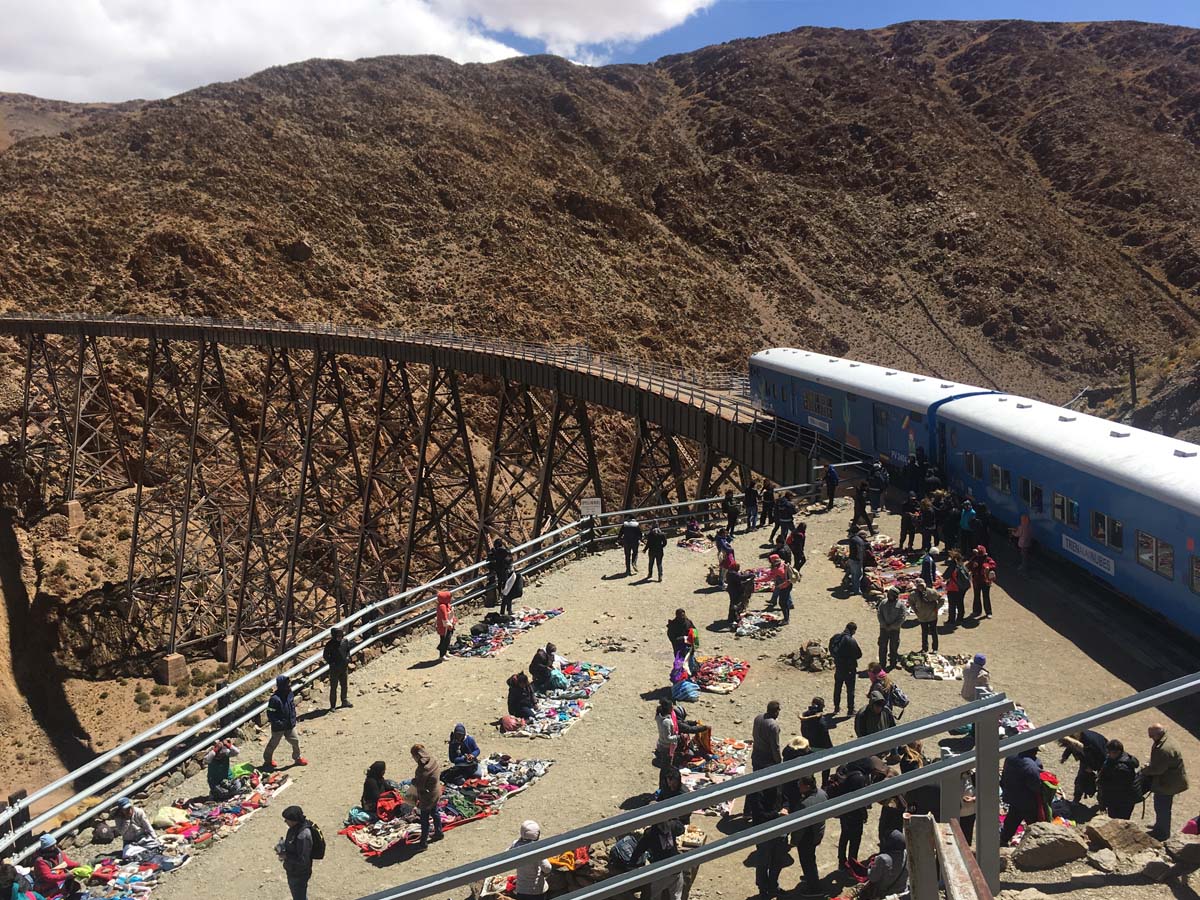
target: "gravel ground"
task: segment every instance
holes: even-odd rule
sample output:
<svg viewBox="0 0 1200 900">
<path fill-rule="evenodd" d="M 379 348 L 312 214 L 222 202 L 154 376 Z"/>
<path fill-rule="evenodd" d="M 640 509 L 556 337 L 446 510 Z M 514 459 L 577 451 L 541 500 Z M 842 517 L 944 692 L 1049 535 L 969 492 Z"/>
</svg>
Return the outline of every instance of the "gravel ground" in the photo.
<svg viewBox="0 0 1200 900">
<path fill-rule="evenodd" d="M 524 818 L 538 819 L 548 835 L 612 814 L 655 788 L 653 699 L 666 683 L 671 661 L 664 623 L 681 605 L 702 630 L 701 654 L 724 653 L 745 659 L 753 666 L 744 685 L 730 696 L 704 694 L 691 713 L 713 725 L 715 736 L 749 738 L 751 720 L 773 698 L 783 702 L 783 735 L 798 731 L 797 717 L 815 694 L 831 703 L 832 675 L 799 672 L 776 659 L 811 638 L 824 642 L 849 619 L 860 622 L 865 664 L 873 655 L 875 620 L 861 599 L 846 598 L 838 587 L 840 575 L 824 553 L 845 531 L 846 515 L 840 510 L 809 518 L 809 555 L 790 626 L 763 640 L 737 638 L 725 631 L 704 629 L 724 615 L 726 596 L 703 584 L 710 555 L 669 547 L 663 584 L 625 578 L 617 552 L 598 554 L 547 575 L 526 592 L 525 603 L 545 607 L 566 606 L 565 614 L 521 637 L 496 658 L 432 661 L 437 637 L 423 634 L 352 675 L 353 709 L 321 716 L 322 699 L 302 705 L 302 740 L 309 767 L 292 769 L 296 782 L 275 805 L 299 803 L 329 836 L 329 855 L 316 866 L 310 893 L 316 899 L 364 895 L 505 849 Z M 1012 556 L 1004 546 L 996 553 L 1001 571 L 994 595 L 995 618 L 942 636 L 942 652 L 987 653 L 994 685 L 1026 708 L 1036 725 L 1120 697 L 1190 670 L 1196 650 L 1047 562 L 1026 578 L 1017 577 Z M 454 830 L 423 854 L 402 856 L 382 866 L 366 862 L 336 829 L 359 796 L 363 773 L 373 759 L 387 760 L 393 778 L 412 774 L 408 747 L 417 740 L 442 751 L 453 724 L 462 720 L 484 749 L 556 760 L 545 779 L 508 803 L 501 815 Z M 564 655 L 616 667 L 611 681 L 594 697 L 594 708 L 561 738 L 535 741 L 500 739 L 491 723 L 504 711 L 506 677 L 526 665 L 535 648 L 552 640 Z M 285 898 L 288 890 L 271 848 L 284 830 L 275 809 L 255 816 L 243 829 L 165 880 L 155 895 L 163 900 L 260 895 Z M 1145 761 L 1147 724 L 1162 718 L 1173 731 L 1193 772 L 1200 773 L 1195 704 L 1141 714 L 1101 729 Z M 695 897 L 746 897 L 756 893 L 746 854 L 734 854 L 703 869 L 692 892 Z M 913 719 L 957 705 L 960 684 L 917 680 L 901 673 L 901 684 L 913 702 L 905 718 Z M 1164 898 L 1176 895 L 1167 887 L 1110 884 L 1078 891 L 1082 897 Z M 1037 886 L 1052 893 L 1073 889 L 1069 870 L 1033 877 L 1015 872 L 1004 887 Z M 602 653 L 584 648 L 587 638 L 625 638 L 629 652 Z M 834 868 L 837 825 L 831 827 L 817 859 L 824 873 Z M 761 532 L 735 541 L 742 561 L 757 553 Z M 1049 749 L 1042 756 L 1066 784 L 1075 776 Z M 696 816 L 711 837 L 737 824 Z M 835 730 L 835 742 L 852 738 L 852 723 L 844 719 Z M 863 855 L 874 851 L 874 813 L 865 833 Z M 795 865 L 783 874 L 783 887 L 791 889 L 801 874 Z M 906 629 L 901 648 L 919 646 L 919 631 Z M 1177 813 L 1194 814 L 1194 794 L 1185 796 Z M 242 759 L 258 760 L 261 747 L 247 746 Z M 460 614 L 464 630 L 480 614 Z M 895 519 L 883 516 L 881 529 L 895 528 Z M 826 879 L 832 896 L 839 882 Z"/>
</svg>

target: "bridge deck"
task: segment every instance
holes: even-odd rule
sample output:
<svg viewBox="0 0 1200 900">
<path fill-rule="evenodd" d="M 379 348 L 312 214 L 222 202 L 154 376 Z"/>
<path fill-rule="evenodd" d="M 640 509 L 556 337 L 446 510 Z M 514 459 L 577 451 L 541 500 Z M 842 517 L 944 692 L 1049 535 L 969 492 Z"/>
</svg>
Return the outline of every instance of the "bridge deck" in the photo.
<svg viewBox="0 0 1200 900">
<path fill-rule="evenodd" d="M 683 606 L 701 629 L 702 653 L 725 653 L 751 661 L 747 682 L 730 697 L 706 694 L 690 709 L 721 737 L 748 738 L 752 719 L 772 698 L 783 701 L 783 735 L 797 731 L 797 717 L 814 694 L 831 700 L 832 675 L 802 673 L 777 663 L 776 657 L 807 639 L 824 641 L 850 618 L 860 622 L 865 662 L 873 657 L 874 617 L 861 600 L 840 597 L 837 572 L 823 552 L 842 533 L 847 516 L 840 511 L 808 518 L 810 556 L 790 628 L 761 642 L 706 628 L 725 613 L 726 597 L 705 587 L 702 576 L 711 558 L 670 546 L 666 558 L 666 580 L 661 584 L 624 579 L 616 553 L 601 554 L 551 574 L 525 594 L 529 605 L 566 606 L 566 614 L 520 638 L 496 659 L 451 660 L 429 667 L 435 639 L 424 634 L 352 676 L 353 709 L 322 717 L 306 717 L 301 729 L 310 767 L 293 771 L 298 783 L 284 796 L 321 824 L 331 839 L 329 857 L 318 865 L 311 889 L 313 898 L 358 896 L 508 847 L 524 818 L 538 819 L 549 834 L 613 813 L 630 799 L 656 788 L 657 772 L 649 763 L 655 736 L 652 701 L 670 669 L 664 624 L 676 607 Z M 1027 580 L 1016 575 L 1014 555 L 1000 548 L 994 619 L 942 636 L 942 651 L 987 654 L 994 683 L 1023 705 L 1038 725 L 1192 670 L 1195 650 L 1143 622 L 1114 601 L 1063 580 L 1042 566 Z M 359 794 L 363 772 L 376 758 L 387 761 L 392 778 L 411 775 L 407 747 L 417 740 L 444 754 L 448 731 L 462 720 L 485 750 L 555 758 L 547 778 L 509 802 L 501 815 L 449 832 L 446 840 L 410 860 L 378 869 L 361 859 L 347 840 L 332 834 Z M 526 665 L 535 648 L 550 640 L 566 655 L 616 666 L 613 678 L 595 698 L 593 710 L 564 736 L 553 740 L 501 740 L 490 723 L 503 711 L 506 677 Z M 260 888 L 281 897 L 286 889 L 271 850 L 282 829 L 276 813 L 255 817 L 242 831 L 166 879 L 156 895 L 165 900 L 252 895 Z M 754 875 L 736 855 L 701 871 L 692 895 L 701 898 L 750 896 Z M 919 681 L 901 673 L 900 682 L 913 701 L 907 716 L 915 718 L 957 705 L 960 683 Z M 1179 719 L 1167 720 L 1193 772 L 1200 772 L 1197 717 L 1173 708 Z M 1147 756 L 1146 726 L 1156 717 L 1148 712 L 1105 729 L 1142 760 Z M 604 654 L 587 647 L 587 639 L 603 636 L 627 638 L 631 652 Z M 833 870 L 838 828 L 833 823 L 817 857 L 823 874 Z M 1075 770 L 1048 747 L 1041 757 L 1069 788 Z M 1137 900 L 1171 897 L 1166 886 L 1138 886 Z M 760 532 L 736 541 L 742 559 L 753 558 Z M 697 816 L 695 820 L 710 835 L 735 824 Z M 1071 896 L 1121 897 L 1121 889 L 1094 887 Z M 875 851 L 875 810 L 864 839 L 863 855 Z M 835 732 L 835 743 L 850 737 L 853 723 L 843 720 Z M 919 633 L 905 629 L 901 649 L 919 646 Z M 784 872 L 783 885 L 790 889 L 800 875 L 795 865 Z M 249 745 L 242 758 L 257 759 L 262 745 Z M 1190 815 L 1195 804 L 1184 802 L 1176 816 Z M 896 524 L 890 516 L 881 523 L 885 533 Z M 303 711 L 324 706 L 319 697 Z M 463 628 L 478 617 L 464 615 Z"/>
</svg>

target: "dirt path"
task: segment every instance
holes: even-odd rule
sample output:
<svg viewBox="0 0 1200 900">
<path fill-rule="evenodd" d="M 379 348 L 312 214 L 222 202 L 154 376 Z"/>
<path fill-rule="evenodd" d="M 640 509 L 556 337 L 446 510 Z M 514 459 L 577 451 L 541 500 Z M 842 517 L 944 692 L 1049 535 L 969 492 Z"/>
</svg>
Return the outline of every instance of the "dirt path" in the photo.
<svg viewBox="0 0 1200 900">
<path fill-rule="evenodd" d="M 623 578 L 616 553 L 599 554 L 551 574 L 525 593 L 529 605 L 566 606 L 567 613 L 524 636 L 495 659 L 452 659 L 430 666 L 435 639 L 425 634 L 352 676 L 353 709 L 322 716 L 306 715 L 302 728 L 304 751 L 311 762 L 276 805 L 300 804 L 331 836 L 329 856 L 318 867 L 311 887 L 314 898 L 357 897 L 507 848 L 523 818 L 536 818 L 550 834 L 611 814 L 657 785 L 657 772 L 649 763 L 655 735 L 652 698 L 666 682 L 671 657 L 663 627 L 672 610 L 682 605 L 702 629 L 725 614 L 726 598 L 702 583 L 708 556 L 669 547 L 666 580 L 662 585 Z M 1010 576 L 1011 557 L 1000 551 L 1001 575 L 993 620 L 942 637 L 942 651 L 988 654 L 994 683 L 1025 707 L 1038 725 L 1166 679 L 1190 659 L 1164 635 L 1137 632 L 1137 620 L 1102 598 L 1069 596 L 1043 569 L 1027 580 Z M 363 860 L 347 840 L 334 834 L 349 807 L 358 801 L 364 769 L 375 759 L 387 760 L 392 776 L 409 777 L 412 768 L 406 749 L 416 740 L 444 752 L 447 734 L 461 720 L 485 749 L 557 760 L 543 781 L 510 801 L 501 815 L 454 830 L 423 854 L 379 868 Z M 850 618 L 862 623 L 865 653 L 873 646 L 873 616 L 859 599 L 839 599 L 838 573 L 823 553 L 844 531 L 844 514 L 809 517 L 809 558 L 791 626 L 766 640 L 738 639 L 726 632 L 704 630 L 702 653 L 726 653 L 751 661 L 748 681 L 730 697 L 704 694 L 692 712 L 713 725 L 716 736 L 749 737 L 751 719 L 774 697 L 782 700 L 784 735 L 797 731 L 796 717 L 814 694 L 831 699 L 831 675 L 802 673 L 775 660 L 810 637 L 824 641 Z M 612 679 L 594 698 L 594 709 L 559 739 L 533 741 L 501 739 L 491 724 L 504 709 L 505 677 L 527 664 L 535 648 L 553 640 L 562 654 L 616 666 Z M 239 832 L 169 878 L 155 895 L 163 900 L 239 896 L 286 897 L 286 886 L 271 849 L 283 830 L 276 809 L 260 813 Z M 754 893 L 752 870 L 745 868 L 746 854 L 736 854 L 704 869 L 693 897 L 745 897 Z M 918 680 L 902 674 L 902 685 L 912 700 L 909 719 L 957 705 L 959 684 Z M 1142 759 L 1146 757 L 1145 727 L 1159 716 L 1148 712 L 1104 729 Z M 601 635 L 626 638 L 631 652 L 599 654 L 585 649 L 584 641 Z M 1200 742 L 1182 726 L 1172 726 L 1193 772 L 1200 772 Z M 834 824 L 817 857 L 824 873 L 833 868 L 837 829 Z M 1068 782 L 1075 774 L 1048 749 L 1043 759 Z M 735 546 L 744 560 L 757 540 L 740 535 Z M 874 817 L 866 832 L 863 854 L 875 851 Z M 1168 898 L 1168 888 L 1155 885 L 1137 897 Z M 718 819 L 696 817 L 710 835 L 718 835 Z M 784 873 L 783 885 L 790 889 L 800 875 L 795 865 Z M 835 741 L 849 739 L 852 723 L 845 721 L 835 731 Z M 258 760 L 261 747 L 248 746 L 243 759 Z M 906 629 L 901 647 L 915 645 L 915 632 Z M 1186 798 L 1178 814 L 1195 812 Z M 463 615 L 464 627 L 478 617 Z"/>
</svg>

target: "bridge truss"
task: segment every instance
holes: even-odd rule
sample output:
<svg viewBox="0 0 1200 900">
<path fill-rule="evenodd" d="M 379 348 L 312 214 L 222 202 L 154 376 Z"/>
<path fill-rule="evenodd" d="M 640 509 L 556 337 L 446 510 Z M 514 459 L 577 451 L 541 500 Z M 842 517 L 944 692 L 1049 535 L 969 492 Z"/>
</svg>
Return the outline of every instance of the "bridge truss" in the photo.
<svg viewBox="0 0 1200 900">
<path fill-rule="evenodd" d="M 807 480 L 813 456 L 844 459 L 798 431 L 787 435 L 727 385 L 712 385 L 713 377 L 640 367 L 585 351 L 358 328 L 119 318 L 62 319 L 0 318 L 0 332 L 19 341 L 25 364 L 17 450 L 23 479 L 34 484 L 28 514 L 118 491 L 128 492 L 133 508 L 124 618 L 141 645 L 173 653 L 225 641 L 233 662 L 270 656 L 358 608 L 471 562 L 497 537 L 518 544 L 579 516 L 580 500 L 594 495 L 627 508 L 686 500 L 742 485 L 750 471 L 783 483 Z"/>
</svg>

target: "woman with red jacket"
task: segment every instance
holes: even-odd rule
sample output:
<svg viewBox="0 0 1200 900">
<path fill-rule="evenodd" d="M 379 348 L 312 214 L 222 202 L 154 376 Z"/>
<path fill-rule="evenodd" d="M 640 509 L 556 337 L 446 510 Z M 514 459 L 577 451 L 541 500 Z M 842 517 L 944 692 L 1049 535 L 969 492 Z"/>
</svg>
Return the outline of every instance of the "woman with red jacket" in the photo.
<svg viewBox="0 0 1200 900">
<path fill-rule="evenodd" d="M 990 619 L 992 615 L 992 609 L 990 599 L 990 588 L 995 579 L 996 563 L 988 554 L 985 545 L 977 546 L 969 564 L 973 591 L 973 605 L 971 618 L 979 618 L 982 613 L 984 618 Z"/>
<path fill-rule="evenodd" d="M 964 602 L 970 579 L 969 571 L 963 566 L 960 553 L 956 550 L 950 550 L 946 557 L 947 562 L 943 573 L 943 577 L 948 599 L 949 611 L 948 624 L 953 627 L 963 623 L 965 616 Z"/>
<path fill-rule="evenodd" d="M 440 590 L 437 595 L 436 627 L 440 638 L 438 647 L 439 661 L 444 659 L 447 653 L 457 624 L 457 620 L 452 608 L 452 593 L 447 590 Z"/>
<path fill-rule="evenodd" d="M 79 864 L 68 857 L 58 846 L 56 840 L 52 835 L 45 834 L 40 837 L 38 849 L 33 868 L 34 890 L 48 899 L 74 897 L 80 893 L 80 886 L 71 873 Z"/>
</svg>

